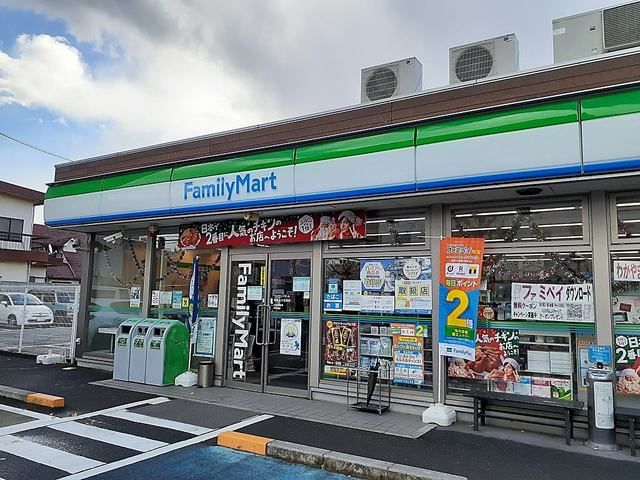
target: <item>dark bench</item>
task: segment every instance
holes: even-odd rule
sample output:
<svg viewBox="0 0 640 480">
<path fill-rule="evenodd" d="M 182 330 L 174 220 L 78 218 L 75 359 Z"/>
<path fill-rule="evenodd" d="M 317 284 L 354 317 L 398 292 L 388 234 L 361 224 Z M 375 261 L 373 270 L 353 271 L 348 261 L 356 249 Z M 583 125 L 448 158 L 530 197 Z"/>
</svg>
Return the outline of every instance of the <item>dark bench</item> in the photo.
<svg viewBox="0 0 640 480">
<path fill-rule="evenodd" d="M 539 410 L 549 410 L 563 413 L 565 422 L 565 436 L 566 444 L 570 446 L 573 435 L 573 412 L 582 410 L 585 402 L 563 400 L 548 398 L 528 396 L 499 392 L 495 392 L 483 390 L 473 390 L 466 395 L 473 397 L 474 403 L 474 432 L 479 430 L 478 424 L 479 420 L 483 426 L 486 425 L 486 407 L 489 402 L 502 402 L 510 404 L 516 404 Z"/>
<path fill-rule="evenodd" d="M 636 409 L 623 407 L 617 407 L 615 410 L 615 415 L 624 419 L 628 420 L 629 424 L 629 441 L 630 451 L 632 456 L 636 456 L 636 450 L 635 427 L 636 419 L 640 419 L 640 409 Z"/>
</svg>

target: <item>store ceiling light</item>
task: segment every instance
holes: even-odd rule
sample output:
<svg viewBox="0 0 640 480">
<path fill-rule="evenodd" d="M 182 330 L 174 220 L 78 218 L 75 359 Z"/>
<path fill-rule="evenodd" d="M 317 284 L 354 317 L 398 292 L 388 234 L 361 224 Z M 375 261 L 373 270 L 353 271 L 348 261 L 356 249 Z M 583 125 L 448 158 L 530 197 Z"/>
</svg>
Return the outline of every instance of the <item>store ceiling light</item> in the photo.
<svg viewBox="0 0 640 480">
<path fill-rule="evenodd" d="M 565 207 L 553 207 L 547 208 L 531 209 L 531 212 L 534 213 L 553 212 L 556 211 L 563 211 L 574 210 L 582 207 L 572 206 L 569 206 Z"/>
<path fill-rule="evenodd" d="M 511 215 L 519 213 L 515 210 L 511 210 L 509 211 L 502 211 L 486 212 L 482 212 L 475 214 L 478 216 L 490 216 L 507 215 Z"/>
<path fill-rule="evenodd" d="M 635 207 L 640 206 L 640 202 L 626 202 L 624 203 L 617 203 L 616 206 L 619 207 Z"/>
</svg>

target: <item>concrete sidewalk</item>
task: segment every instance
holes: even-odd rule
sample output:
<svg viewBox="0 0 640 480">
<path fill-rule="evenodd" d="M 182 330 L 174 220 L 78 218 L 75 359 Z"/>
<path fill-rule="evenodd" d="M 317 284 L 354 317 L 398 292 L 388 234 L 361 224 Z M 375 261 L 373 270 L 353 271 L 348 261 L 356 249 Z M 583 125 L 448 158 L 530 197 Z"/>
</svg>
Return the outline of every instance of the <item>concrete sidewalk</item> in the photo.
<svg viewBox="0 0 640 480">
<path fill-rule="evenodd" d="M 94 384 L 157 396 L 163 396 L 203 402 L 224 406 L 281 416 L 369 431 L 407 438 L 417 438 L 435 427 L 434 425 L 424 424 L 419 416 L 387 411 L 382 415 L 351 410 L 343 403 L 314 400 L 253 392 L 228 388 L 209 388 L 168 386 L 162 387 L 112 380 L 95 381 Z"/>
</svg>

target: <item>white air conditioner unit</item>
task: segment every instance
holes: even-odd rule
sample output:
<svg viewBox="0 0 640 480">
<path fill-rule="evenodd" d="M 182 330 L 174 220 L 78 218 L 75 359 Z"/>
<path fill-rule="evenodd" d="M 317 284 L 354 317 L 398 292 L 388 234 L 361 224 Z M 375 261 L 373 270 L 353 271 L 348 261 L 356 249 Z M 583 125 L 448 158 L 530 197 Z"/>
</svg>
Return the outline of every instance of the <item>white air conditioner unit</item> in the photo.
<svg viewBox="0 0 640 480">
<path fill-rule="evenodd" d="M 519 65 L 519 53 L 518 42 L 514 33 L 462 46 L 449 48 L 449 79 L 451 84 L 478 80 L 493 76 L 509 74 L 518 71 Z"/>
<path fill-rule="evenodd" d="M 402 95 L 416 93 L 422 90 L 422 64 L 414 57 L 406 59 L 372 67 L 366 68 L 361 71 L 361 102 L 364 103 Z"/>
<path fill-rule="evenodd" d="M 640 46 L 640 1 L 588 12 L 552 20 L 553 32 L 554 63 L 567 62 L 622 49 Z"/>
</svg>

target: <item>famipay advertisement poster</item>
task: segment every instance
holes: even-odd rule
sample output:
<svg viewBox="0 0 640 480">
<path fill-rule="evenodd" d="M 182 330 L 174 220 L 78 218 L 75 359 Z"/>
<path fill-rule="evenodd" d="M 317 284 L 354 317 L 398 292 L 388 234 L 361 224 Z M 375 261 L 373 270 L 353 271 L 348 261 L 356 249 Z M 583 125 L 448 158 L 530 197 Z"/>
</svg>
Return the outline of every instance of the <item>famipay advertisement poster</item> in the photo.
<svg viewBox="0 0 640 480">
<path fill-rule="evenodd" d="M 484 238 L 457 238 L 447 237 L 442 240 L 440 255 L 440 273 L 439 296 L 440 305 L 439 318 L 439 354 L 469 360 L 475 360 L 476 327 L 479 299 L 484 243 Z"/>
</svg>

